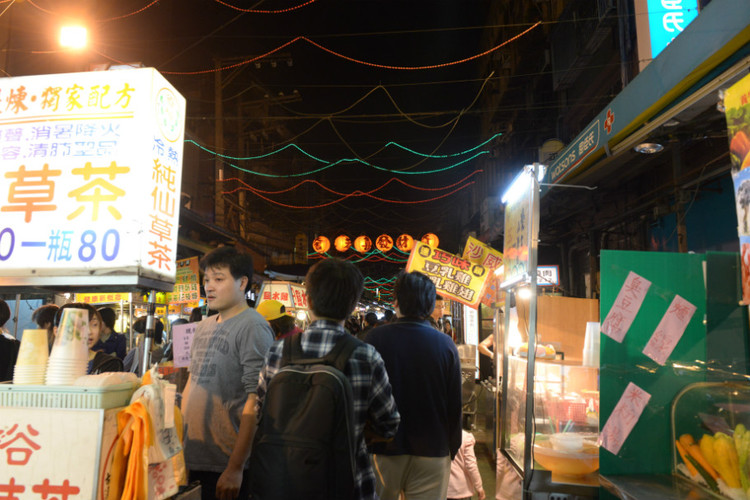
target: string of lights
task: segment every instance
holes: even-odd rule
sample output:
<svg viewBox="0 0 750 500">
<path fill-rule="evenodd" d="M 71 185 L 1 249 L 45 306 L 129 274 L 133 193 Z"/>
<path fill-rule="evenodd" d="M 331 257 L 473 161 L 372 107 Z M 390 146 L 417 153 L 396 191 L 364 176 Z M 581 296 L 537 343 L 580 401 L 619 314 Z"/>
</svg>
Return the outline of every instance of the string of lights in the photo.
<svg viewBox="0 0 750 500">
<path fill-rule="evenodd" d="M 365 196 L 381 202 L 397 204 L 421 204 L 436 201 L 447 197 L 476 183 L 471 181 L 458 187 L 447 193 L 427 199 L 419 200 L 403 200 L 389 199 L 358 191 L 352 193 L 334 200 L 316 205 L 292 205 L 276 201 L 255 190 L 254 188 L 242 186 L 230 191 L 224 191 L 220 194 L 225 195 L 240 191 L 248 191 L 265 200 L 276 205 L 288 208 L 299 209 L 312 209 L 321 208 L 339 203 L 348 198 Z"/>
<path fill-rule="evenodd" d="M 309 0 L 299 5 L 283 9 L 273 10 L 251 9 L 246 9 L 235 6 L 221 0 L 214 0 L 215 2 L 231 9 L 246 13 L 265 14 L 282 14 L 296 10 L 316 2 L 318 0 Z M 157 4 L 160 0 L 154 0 L 141 8 L 129 13 L 114 17 L 109 18 L 97 19 L 94 21 L 101 23 L 124 19 L 140 13 Z M 28 0 L 28 3 L 38 10 L 50 15 L 62 16 L 62 14 L 43 8 L 32 1 Z M 9 1 L 16 1 L 14 0 L 1 0 L 0 4 Z"/>
<path fill-rule="evenodd" d="M 378 250 L 374 250 L 364 255 L 359 260 L 352 260 L 358 257 L 357 254 L 352 254 L 345 257 L 337 257 L 343 260 L 350 261 L 353 263 L 370 262 L 386 262 L 400 264 L 406 263 L 409 259 L 401 259 L 384 254 Z M 307 258 L 316 259 L 334 258 L 328 252 L 320 254 L 313 252 L 309 254 Z"/>
<path fill-rule="evenodd" d="M 294 149 L 311 159 L 319 163 L 330 164 L 335 163 L 317 157 L 308 152 L 301 147 L 294 143 L 288 144 L 275 150 L 262 154 L 250 156 L 235 156 L 224 154 L 214 151 L 192 139 L 186 139 L 185 143 L 193 145 L 212 155 L 225 159 L 237 161 L 244 161 L 261 160 L 283 152 L 288 149 Z M 394 141 L 390 141 L 378 150 L 382 151 L 392 146 L 424 158 L 441 159 L 455 158 L 475 151 L 486 145 L 496 138 L 502 135 L 502 133 L 496 133 L 488 139 L 475 146 L 459 152 L 439 155 L 419 152 L 402 145 Z M 355 161 L 355 159 L 342 159 L 336 161 Z M 365 161 L 360 158 L 356 158 L 356 160 Z"/>
<path fill-rule="evenodd" d="M 399 66 L 375 63 L 347 56 L 326 47 L 304 36 L 299 36 L 265 53 L 240 62 L 206 70 L 186 71 L 172 71 L 160 70 L 161 74 L 180 75 L 199 75 L 213 73 L 239 67 L 261 60 L 294 44 L 299 41 L 304 41 L 334 56 L 358 64 L 383 69 L 407 71 L 427 70 L 448 67 L 472 61 L 492 53 L 522 37 L 543 23 L 538 20 L 535 24 L 520 33 L 501 43 L 487 50 L 462 59 L 429 65 L 405 66 Z M 127 64 L 103 53 L 96 52 L 100 55 L 120 64 Z"/>
<path fill-rule="evenodd" d="M 311 4 L 318 0 L 309 0 L 303 3 L 296 6 L 290 7 L 285 9 L 271 10 L 247 9 L 242 8 L 232 5 L 221 0 L 215 0 L 215 2 L 230 8 L 238 11 L 247 13 L 268 14 L 278 14 L 290 12 L 301 8 Z"/>
<path fill-rule="evenodd" d="M 410 171 L 396 170 L 378 166 L 356 158 L 348 159 L 341 159 L 316 169 L 306 171 L 292 174 L 275 174 L 246 169 L 222 159 L 222 163 L 232 168 L 248 173 L 264 177 L 277 178 L 289 178 L 306 176 L 323 171 L 345 162 L 359 163 L 378 170 L 389 172 L 394 174 L 413 175 L 418 175 L 429 174 L 446 171 L 460 166 L 478 157 L 489 153 L 489 151 L 481 151 L 470 157 L 442 168 L 414 172 Z"/>
<path fill-rule="evenodd" d="M 368 276 L 364 278 L 364 282 L 367 283 L 369 282 L 381 285 L 385 285 L 385 284 L 394 282 L 397 278 L 395 277 L 390 278 L 386 278 L 374 279 Z"/>
<path fill-rule="evenodd" d="M 420 127 L 432 129 L 444 128 L 458 119 L 475 105 L 482 93 L 485 86 L 494 74 L 493 70 L 484 80 L 471 103 L 465 108 L 461 110 L 457 116 L 442 124 L 438 125 L 433 125 L 425 124 L 414 119 L 407 113 L 403 111 L 386 87 L 381 84 L 371 89 L 353 103 L 342 110 L 327 114 L 312 114 L 299 112 L 292 109 L 280 102 L 276 102 L 279 106 L 293 114 L 311 118 L 323 118 L 334 117 L 346 113 L 361 103 L 376 91 L 381 90 L 383 91 L 400 116 L 404 117 L 408 121 Z M 279 101 L 273 97 L 272 100 Z"/>
<path fill-rule="evenodd" d="M 255 188 L 250 185 L 241 179 L 235 177 L 224 179 L 219 179 L 219 182 L 223 182 L 236 181 L 254 192 L 266 194 L 280 194 L 292 191 L 306 184 L 314 184 L 326 191 L 332 194 L 345 197 L 368 195 L 379 191 L 394 182 L 399 183 L 408 188 L 420 191 L 442 191 L 453 188 L 479 173 L 484 171 L 481 169 L 477 169 L 455 183 L 435 188 L 429 188 L 412 185 L 398 178 L 391 178 L 378 187 L 366 192 L 358 190 L 348 193 L 343 193 L 326 186 L 319 181 L 306 179 L 290 187 L 274 191 Z"/>
</svg>

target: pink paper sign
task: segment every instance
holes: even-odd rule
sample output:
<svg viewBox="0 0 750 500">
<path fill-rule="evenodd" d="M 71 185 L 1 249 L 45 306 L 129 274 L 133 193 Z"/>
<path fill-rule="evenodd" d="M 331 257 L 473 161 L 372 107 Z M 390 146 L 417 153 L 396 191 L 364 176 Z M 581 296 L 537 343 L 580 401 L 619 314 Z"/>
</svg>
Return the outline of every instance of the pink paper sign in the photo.
<svg viewBox="0 0 750 500">
<path fill-rule="evenodd" d="M 650 399 L 651 395 L 631 382 L 629 383 L 601 432 L 599 439 L 599 444 L 612 453 L 617 455 L 642 413 L 646 405 Z"/>
<path fill-rule="evenodd" d="M 695 306 L 677 294 L 642 352 L 660 365 L 664 365 L 667 359 L 683 335 L 690 321 L 696 310 Z"/>
<path fill-rule="evenodd" d="M 647 292 L 651 284 L 651 282 L 631 271 L 628 275 L 613 305 L 607 315 L 601 327 L 601 331 L 608 336 L 619 343 L 623 340 L 640 308 Z"/>
<path fill-rule="evenodd" d="M 190 323 L 188 324 L 174 326 L 172 330 L 173 340 L 173 347 L 174 357 L 173 361 L 175 367 L 188 367 L 190 362 L 190 355 L 192 342 L 197 323 Z"/>
</svg>

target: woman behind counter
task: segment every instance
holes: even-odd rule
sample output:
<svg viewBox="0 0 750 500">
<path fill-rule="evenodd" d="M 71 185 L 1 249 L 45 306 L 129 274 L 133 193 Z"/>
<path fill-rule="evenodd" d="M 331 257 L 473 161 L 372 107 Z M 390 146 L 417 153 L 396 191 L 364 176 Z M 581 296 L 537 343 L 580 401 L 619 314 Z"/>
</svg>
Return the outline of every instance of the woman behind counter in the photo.
<svg viewBox="0 0 750 500">
<path fill-rule="evenodd" d="M 84 309 L 88 311 L 89 331 L 88 343 L 89 353 L 89 358 L 87 374 L 97 374 L 105 372 L 116 372 L 123 371 L 123 363 L 119 358 L 102 352 L 94 351 L 93 348 L 100 339 L 101 328 L 103 323 L 100 314 L 94 307 L 89 304 L 83 303 L 70 303 L 62 305 L 55 316 L 55 334 L 56 334 L 64 309 L 71 308 Z"/>
</svg>

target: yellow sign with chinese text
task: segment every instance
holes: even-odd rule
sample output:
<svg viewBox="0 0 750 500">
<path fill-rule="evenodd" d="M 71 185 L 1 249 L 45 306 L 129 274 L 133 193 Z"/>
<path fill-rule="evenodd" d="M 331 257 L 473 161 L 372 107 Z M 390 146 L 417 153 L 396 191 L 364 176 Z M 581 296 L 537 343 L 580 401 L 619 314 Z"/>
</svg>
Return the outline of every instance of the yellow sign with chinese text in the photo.
<svg viewBox="0 0 750 500">
<path fill-rule="evenodd" d="M 127 302 L 131 301 L 131 293 L 114 293 L 108 292 L 106 293 L 75 293 L 74 298 L 75 302 L 89 303 L 91 304 L 114 303 L 121 302 L 119 301 Z"/>
<path fill-rule="evenodd" d="M 501 294 L 498 293 L 497 279 L 494 271 L 503 265 L 503 254 L 477 239 L 469 236 L 466 243 L 462 257 L 470 262 L 480 264 L 486 267 L 493 274 L 486 281 L 485 286 L 482 292 L 482 303 L 489 307 L 495 306 L 503 301 Z"/>
<path fill-rule="evenodd" d="M 96 277 L 105 278 L 108 285 L 133 285 L 135 276 L 168 283 L 174 282 L 182 170 L 185 111 L 185 100 L 154 68 L 18 77 L 0 79 L 0 138 L 0 277 L 25 276 L 41 282 L 51 277 L 65 277 L 69 286 L 96 284 Z"/>
<path fill-rule="evenodd" d="M 485 281 L 491 273 L 481 264 L 473 263 L 455 255 L 430 246 L 420 241 L 415 241 L 406 268 L 407 272 L 418 271 L 428 276 L 436 286 L 437 293 L 448 299 L 453 300 L 474 308 L 478 307 L 482 297 L 481 293 L 485 285 Z"/>
<path fill-rule="evenodd" d="M 173 291 L 167 294 L 167 304 L 196 303 L 200 300 L 199 272 L 199 267 L 198 256 L 185 259 L 181 259 L 177 261 L 176 282 Z"/>
</svg>

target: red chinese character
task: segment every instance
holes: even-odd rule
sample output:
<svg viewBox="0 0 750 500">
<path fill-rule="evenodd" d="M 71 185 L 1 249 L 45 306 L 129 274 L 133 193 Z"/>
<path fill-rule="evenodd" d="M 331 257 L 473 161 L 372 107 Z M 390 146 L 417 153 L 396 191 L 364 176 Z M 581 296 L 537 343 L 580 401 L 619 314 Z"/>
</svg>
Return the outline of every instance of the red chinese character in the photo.
<svg viewBox="0 0 750 500">
<path fill-rule="evenodd" d="M 11 429 L 0 434 L 0 439 L 5 438 L 0 444 L 0 449 L 5 449 L 6 451 L 8 465 L 26 465 L 28 462 L 34 450 L 39 450 L 41 447 L 22 432 L 18 432 L 12 439 L 8 439 L 16 432 L 19 424 L 15 424 Z M 40 433 L 34 429 L 29 425 L 25 426 L 31 436 L 36 436 Z M 18 446 L 10 447 L 10 445 L 19 440 L 21 440 L 27 443 L 24 447 Z M 13 454 L 21 454 L 24 458 L 16 458 Z"/>
<path fill-rule="evenodd" d="M 273 292 L 272 295 L 272 299 L 275 300 L 279 300 L 280 296 L 280 293 L 278 292 Z"/>
<path fill-rule="evenodd" d="M 171 260 L 169 253 L 171 253 L 172 249 L 165 245 L 159 245 L 157 242 L 153 241 L 149 242 L 154 248 L 154 250 L 148 252 L 153 259 L 147 264 L 152 265 L 158 262 L 158 268 L 162 269 L 162 263 L 167 270 L 171 270 L 169 264 Z"/>
<path fill-rule="evenodd" d="M 270 291 L 265 291 L 263 295 L 263 300 L 272 300 L 272 296 Z"/>
<path fill-rule="evenodd" d="M 62 485 L 57 486 L 55 485 L 51 485 L 49 479 L 45 479 L 42 484 L 32 486 L 32 491 L 36 493 L 40 493 L 42 500 L 68 500 L 68 495 L 76 495 L 80 492 L 80 488 L 70 485 L 69 479 L 64 480 Z M 48 497 L 48 495 L 60 495 L 60 497 Z"/>
<path fill-rule="evenodd" d="M 285 302 L 288 301 L 289 301 L 289 294 L 287 293 L 282 292 L 281 295 L 281 301 Z"/>
<path fill-rule="evenodd" d="M 451 260 L 451 265 L 465 271 L 469 269 L 471 265 L 471 263 L 456 256 L 453 256 Z"/>
<path fill-rule="evenodd" d="M 502 258 L 498 256 L 489 253 L 482 264 L 483 265 L 492 270 L 499 268 L 502 264 Z"/>
<path fill-rule="evenodd" d="M 465 253 L 469 259 L 474 260 L 479 259 L 482 255 L 484 251 L 482 247 L 471 242 L 469 242 Z"/>
<path fill-rule="evenodd" d="M 11 478 L 9 484 L 4 484 L 0 483 L 0 494 L 8 494 L 6 495 L 0 496 L 0 500 L 20 500 L 20 497 L 16 496 L 15 493 L 23 493 L 25 490 L 25 486 L 15 484 L 15 478 Z"/>
</svg>

